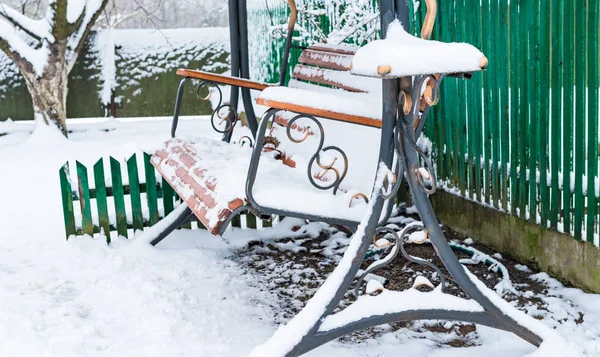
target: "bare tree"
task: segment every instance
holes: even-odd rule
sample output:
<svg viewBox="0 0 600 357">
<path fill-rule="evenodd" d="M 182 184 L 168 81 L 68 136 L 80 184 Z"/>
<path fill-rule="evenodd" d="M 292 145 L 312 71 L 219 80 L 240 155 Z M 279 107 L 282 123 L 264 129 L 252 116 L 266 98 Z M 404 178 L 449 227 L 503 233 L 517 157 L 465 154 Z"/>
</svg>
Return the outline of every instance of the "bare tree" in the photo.
<svg viewBox="0 0 600 357">
<path fill-rule="evenodd" d="M 66 103 L 68 87 L 68 75 L 75 63 L 93 26 L 110 0 L 49 0 L 44 16 L 26 15 L 44 12 L 39 7 L 35 10 L 34 5 L 44 7 L 39 2 L 23 0 L 19 8 L 12 7 L 4 3 L 0 3 L 0 48 L 15 64 L 24 78 L 34 106 L 35 119 L 49 125 L 53 123 L 67 136 L 66 121 Z"/>
</svg>

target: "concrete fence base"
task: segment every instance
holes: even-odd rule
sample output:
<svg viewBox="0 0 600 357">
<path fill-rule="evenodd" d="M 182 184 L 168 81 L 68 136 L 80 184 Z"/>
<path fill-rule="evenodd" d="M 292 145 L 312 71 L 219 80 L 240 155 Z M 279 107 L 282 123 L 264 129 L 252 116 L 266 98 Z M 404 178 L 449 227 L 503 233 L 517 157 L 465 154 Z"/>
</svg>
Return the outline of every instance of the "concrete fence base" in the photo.
<svg viewBox="0 0 600 357">
<path fill-rule="evenodd" d="M 472 237 L 478 242 L 490 246 L 504 255 L 547 272 L 556 278 L 562 281 L 591 292 L 600 293 L 600 249 L 592 244 L 576 240 L 572 236 L 538 226 L 522 219 L 496 210 L 447 192 L 440 190 L 431 196 L 434 208 L 441 222 L 447 225 L 460 234 Z"/>
</svg>

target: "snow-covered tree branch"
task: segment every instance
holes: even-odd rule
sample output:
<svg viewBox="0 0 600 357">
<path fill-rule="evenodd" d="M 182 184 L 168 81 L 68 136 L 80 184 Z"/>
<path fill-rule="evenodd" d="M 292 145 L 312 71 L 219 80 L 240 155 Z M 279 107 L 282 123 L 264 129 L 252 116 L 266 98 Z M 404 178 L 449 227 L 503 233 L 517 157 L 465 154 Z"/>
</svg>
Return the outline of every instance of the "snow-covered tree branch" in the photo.
<svg viewBox="0 0 600 357">
<path fill-rule="evenodd" d="M 332 0 L 327 2 L 307 1 L 298 3 L 297 8 L 300 16 L 295 28 L 298 34 L 294 41 L 310 44 L 317 43 L 339 44 L 345 42 L 354 43 L 359 45 L 374 39 L 379 29 L 379 14 L 377 6 L 370 0 Z M 274 37 L 286 37 L 287 24 L 273 24 L 269 29 Z M 321 20 L 325 16 L 328 20 L 328 28 L 323 29 Z M 287 6 L 286 0 L 282 0 L 282 5 Z"/>
<path fill-rule="evenodd" d="M 68 75 L 75 63 L 93 26 L 110 0 L 50 0 L 45 15 L 36 19 L 27 16 L 6 4 L 0 2 L 0 48 L 16 65 L 24 78 L 34 105 L 35 118 L 47 124 L 53 123 L 66 135 L 66 104 Z"/>
</svg>

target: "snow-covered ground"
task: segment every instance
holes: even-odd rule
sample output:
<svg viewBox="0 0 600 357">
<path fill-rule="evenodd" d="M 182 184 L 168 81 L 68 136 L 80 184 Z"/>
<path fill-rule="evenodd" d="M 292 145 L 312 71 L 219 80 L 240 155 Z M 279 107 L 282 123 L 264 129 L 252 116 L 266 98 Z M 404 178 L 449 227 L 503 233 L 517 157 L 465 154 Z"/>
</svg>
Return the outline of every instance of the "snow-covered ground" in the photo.
<svg viewBox="0 0 600 357">
<path fill-rule="evenodd" d="M 275 332 L 273 307 L 278 305 L 274 294 L 261 290 L 256 283 L 256 277 L 231 258 L 231 252 L 252 238 L 267 235 L 264 231 L 232 231 L 223 241 L 198 230 L 176 232 L 157 248 L 152 248 L 138 240 L 116 240 L 109 246 L 99 240 L 84 237 L 65 241 L 57 170 L 68 159 L 77 159 L 89 165 L 102 156 L 126 157 L 137 151 L 154 147 L 168 138 L 170 124 L 169 120 L 113 121 L 97 123 L 69 124 L 73 132 L 68 141 L 43 129 L 31 135 L 31 124 L 0 123 L 0 133 L 11 132 L 0 139 L 0 356 L 162 356 L 244 356 Z M 478 326 L 479 346 L 464 348 L 452 348 L 437 343 L 427 335 L 401 330 L 359 344 L 334 342 L 313 351 L 309 356 L 345 357 L 389 356 L 476 357 L 514 357 L 533 352 L 534 348 L 513 335 Z M 547 301 L 549 313 L 543 319 L 588 356 L 600 356 L 600 296 L 585 294 L 575 289 L 567 289 L 543 275 L 538 275 L 550 284 Z M 178 131 L 216 137 L 206 118 L 193 118 L 181 121 Z M 583 323 L 575 324 L 569 317 L 574 310 L 584 312 Z M 271 235 L 284 234 L 286 227 L 282 225 Z"/>
</svg>

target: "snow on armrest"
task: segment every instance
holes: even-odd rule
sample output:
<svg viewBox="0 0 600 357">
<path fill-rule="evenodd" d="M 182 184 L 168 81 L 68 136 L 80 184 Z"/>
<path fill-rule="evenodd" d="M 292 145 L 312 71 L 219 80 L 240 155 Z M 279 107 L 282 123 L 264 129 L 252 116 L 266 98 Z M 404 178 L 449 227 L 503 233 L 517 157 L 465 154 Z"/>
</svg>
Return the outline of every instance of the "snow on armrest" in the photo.
<svg viewBox="0 0 600 357">
<path fill-rule="evenodd" d="M 351 74 L 375 77 L 400 77 L 427 74 L 452 73 L 465 73 L 483 70 L 487 66 L 488 61 L 484 54 L 472 45 L 464 43 L 446 43 L 421 39 L 413 36 L 405 31 L 400 23 L 396 19 L 389 27 L 386 39 L 371 42 L 358 50 L 353 58 Z"/>
</svg>

